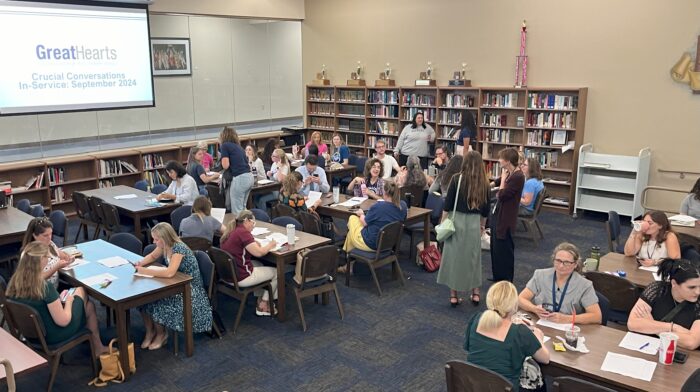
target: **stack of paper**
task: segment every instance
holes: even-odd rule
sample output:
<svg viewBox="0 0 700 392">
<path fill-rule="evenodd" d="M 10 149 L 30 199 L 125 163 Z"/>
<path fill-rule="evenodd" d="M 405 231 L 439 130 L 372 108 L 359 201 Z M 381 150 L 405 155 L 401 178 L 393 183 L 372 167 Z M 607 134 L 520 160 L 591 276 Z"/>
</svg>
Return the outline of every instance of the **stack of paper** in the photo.
<svg viewBox="0 0 700 392">
<path fill-rule="evenodd" d="M 678 214 L 680 215 L 675 215 L 669 218 L 668 218 L 670 222 L 672 225 L 681 226 L 694 227 L 696 223 L 696 218 L 692 217 L 693 216 L 684 215 Z"/>
<path fill-rule="evenodd" d="M 555 329 L 563 331 L 570 330 L 571 328 L 571 324 L 569 323 L 556 323 L 549 321 L 545 319 L 539 319 L 536 324 L 541 326 Z"/>
<path fill-rule="evenodd" d="M 267 228 L 263 227 L 254 227 L 251 233 L 254 236 L 258 236 L 264 234 L 269 233 L 269 231 Z"/>
<path fill-rule="evenodd" d="M 97 262 L 109 268 L 113 268 L 119 266 L 130 263 L 129 262 L 129 261 L 119 256 L 115 256 L 111 257 L 99 260 Z"/>
<path fill-rule="evenodd" d="M 601 370 L 615 373 L 630 377 L 647 381 L 651 380 L 656 367 L 656 362 L 649 361 L 616 353 L 608 352 L 601 367 Z"/>
<path fill-rule="evenodd" d="M 315 191 L 310 191 L 307 199 L 305 203 L 307 208 L 312 208 L 315 202 L 321 198 L 322 194 L 321 192 Z"/>
<path fill-rule="evenodd" d="M 273 183 L 273 181 L 266 179 L 261 179 L 263 180 L 258 180 L 257 183 L 259 185 L 264 185 L 268 184 Z"/>
<path fill-rule="evenodd" d="M 338 204 L 338 205 L 347 207 L 351 207 L 357 205 L 359 205 L 366 200 L 367 200 L 367 197 L 354 197 L 344 202 Z"/>
<path fill-rule="evenodd" d="M 86 278 L 82 279 L 81 280 L 81 284 L 82 283 L 87 286 L 93 286 L 98 284 L 102 284 L 105 282 L 110 282 L 115 280 L 118 279 L 117 277 L 108 273 L 105 273 L 101 274 Z"/>
<path fill-rule="evenodd" d="M 224 208 L 211 208 L 211 216 L 213 217 L 223 224 L 225 215 L 226 213 L 226 209 Z"/>
<path fill-rule="evenodd" d="M 120 195 L 114 196 L 114 199 L 120 200 L 137 198 L 138 196 L 135 194 L 127 194 L 123 195 Z"/>
<path fill-rule="evenodd" d="M 639 334 L 631 332 L 627 332 L 623 339 L 619 344 L 619 346 L 630 350 L 638 351 L 643 353 L 652 355 L 657 354 L 660 344 L 660 339 L 658 338 Z"/>
</svg>

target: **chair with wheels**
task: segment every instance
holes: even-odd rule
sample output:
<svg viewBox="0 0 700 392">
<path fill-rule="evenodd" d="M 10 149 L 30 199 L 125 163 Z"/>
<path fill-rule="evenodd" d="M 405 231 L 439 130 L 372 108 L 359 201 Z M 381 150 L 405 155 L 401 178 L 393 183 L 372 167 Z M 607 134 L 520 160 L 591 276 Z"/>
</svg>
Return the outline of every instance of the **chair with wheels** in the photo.
<svg viewBox="0 0 700 392">
<path fill-rule="evenodd" d="M 493 371 L 477 365 L 457 360 L 447 362 L 445 366 L 446 379 L 447 385 L 447 392 L 463 392 L 468 391 L 479 392 L 483 391 L 492 392 L 503 391 L 508 392 L 513 390 L 513 384 L 503 376 Z"/>
<path fill-rule="evenodd" d="M 397 221 L 388 224 L 383 227 L 379 234 L 378 245 L 376 251 L 364 251 L 356 248 L 351 250 L 347 255 L 346 286 L 350 286 L 350 277 L 352 269 L 352 263 L 358 261 L 366 264 L 369 268 L 379 295 L 383 294 L 376 273 L 376 269 L 388 264 L 392 265 L 393 274 L 395 279 L 399 279 L 402 285 L 405 285 L 404 277 L 398 259 L 398 255 L 403 224 Z"/>
</svg>

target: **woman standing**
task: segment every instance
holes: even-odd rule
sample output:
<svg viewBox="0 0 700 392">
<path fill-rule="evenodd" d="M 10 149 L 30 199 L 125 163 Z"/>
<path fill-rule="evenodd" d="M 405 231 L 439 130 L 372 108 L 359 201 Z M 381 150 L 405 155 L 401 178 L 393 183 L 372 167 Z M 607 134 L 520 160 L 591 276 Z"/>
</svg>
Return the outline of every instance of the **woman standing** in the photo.
<svg viewBox="0 0 700 392">
<path fill-rule="evenodd" d="M 331 161 L 335 163 L 348 164 L 349 159 L 350 155 L 350 151 L 348 147 L 343 142 L 343 138 L 337 133 L 332 136 L 332 148 L 330 152 L 323 155 L 326 161 Z"/>
<path fill-rule="evenodd" d="M 248 144 L 245 148 L 245 152 L 251 171 L 255 181 L 262 180 L 266 180 L 266 172 L 262 160 L 258 157 L 252 144 Z"/>
<path fill-rule="evenodd" d="M 197 260 L 192 252 L 179 238 L 170 224 L 162 222 L 154 226 L 151 231 L 152 236 L 156 249 L 135 265 L 136 271 L 141 274 L 164 278 L 172 278 L 178 271 L 192 277 L 191 287 L 192 326 L 194 334 L 211 330 L 212 320 L 212 310 L 204 287 Z M 142 349 L 156 350 L 162 347 L 166 342 L 168 338 L 167 328 L 177 331 L 184 331 L 183 316 L 183 297 L 181 293 L 145 305 L 141 310 L 146 330 L 146 334 L 141 346 Z M 145 267 L 159 259 L 161 256 L 165 262 L 166 268 L 152 269 Z"/>
<path fill-rule="evenodd" d="M 368 197 L 375 200 L 381 200 L 383 195 L 384 182 L 383 178 L 383 166 L 381 161 L 375 157 L 366 162 L 364 170 L 364 177 L 356 177 L 348 184 L 348 190 L 353 192 L 355 197 Z"/>
<path fill-rule="evenodd" d="M 211 175 L 207 174 L 207 170 L 204 166 L 203 161 L 206 150 L 198 146 L 190 148 L 187 165 L 187 172 L 195 181 L 199 189 L 200 188 L 205 187 L 208 183 L 216 181 L 220 176 L 220 174 L 216 172 L 211 173 Z"/>
<path fill-rule="evenodd" d="M 69 265 L 74 261 L 74 257 L 69 255 L 61 250 L 57 246 L 52 240 L 52 232 L 53 226 L 50 220 L 45 217 L 38 217 L 31 220 L 25 233 L 22 244 L 22 249 L 25 249 L 28 245 L 34 241 L 42 243 L 48 247 L 49 251 L 48 260 L 43 270 L 43 278 L 53 284 L 54 288 L 58 289 L 58 285 L 59 279 L 58 274 L 58 270 Z"/>
<path fill-rule="evenodd" d="M 281 184 L 289 174 L 290 170 L 290 165 L 286 153 L 281 149 L 276 149 L 271 153 L 272 164 L 269 171 L 266 173 L 268 178 L 271 180 Z M 258 209 L 265 210 L 267 209 L 267 202 L 278 200 L 279 196 L 279 191 L 274 191 L 257 197 L 255 204 Z"/>
<path fill-rule="evenodd" d="M 187 205 L 192 205 L 195 198 L 199 196 L 199 189 L 194 178 L 191 177 L 180 163 L 176 161 L 168 161 L 165 167 L 166 172 L 172 181 L 171 182 L 167 189 L 156 197 L 157 200 L 170 200 Z"/>
<path fill-rule="evenodd" d="M 482 283 L 481 236 L 489 210 L 488 184 L 481 155 L 475 151 L 470 151 L 464 156 L 461 172 L 452 177 L 445 201 L 445 210 L 450 216 L 454 223 L 455 233 L 445 240 L 443 248 L 443 257 L 438 273 L 437 282 L 450 287 L 450 304 L 455 308 L 460 302 L 457 292 L 471 290 L 471 300 L 474 305 L 478 305 L 480 301 L 480 287 Z M 455 203 L 457 207 L 453 215 L 452 210 Z"/>
<path fill-rule="evenodd" d="M 414 155 L 419 156 L 422 169 L 427 169 L 428 165 L 428 158 L 430 154 L 428 143 L 434 142 L 435 136 L 435 130 L 428 124 L 424 122 L 424 113 L 420 111 L 414 114 L 411 124 L 406 124 L 399 137 L 394 152 L 399 154 L 399 164 L 404 165 L 408 157 Z"/>
<path fill-rule="evenodd" d="M 445 169 L 439 173 L 430 187 L 428 192 L 434 193 L 434 192 L 438 193 L 444 197 L 447 195 L 448 189 L 451 183 L 453 176 L 461 171 L 463 163 L 463 157 L 460 155 L 456 155 L 450 160 Z"/>
<path fill-rule="evenodd" d="M 475 120 L 471 111 L 466 111 L 463 115 L 459 134 L 456 141 L 456 155 L 465 155 L 466 151 L 472 150 L 476 150 L 477 136 L 477 129 Z"/>
<path fill-rule="evenodd" d="M 494 281 L 507 280 L 512 282 L 514 274 L 514 245 L 512 234 L 516 227 L 520 200 L 525 180 L 524 176 L 518 165 L 519 161 L 518 151 L 514 148 L 506 148 L 498 152 L 498 156 L 500 165 L 502 169 L 495 210 L 490 220 L 492 233 L 490 246 L 493 278 Z"/>
<path fill-rule="evenodd" d="M 649 211 L 644 214 L 640 230 L 633 230 L 627 240 L 624 247 L 624 254 L 627 256 L 636 256 L 640 264 L 644 266 L 650 266 L 659 265 L 663 259 L 667 258 L 676 259 L 681 259 L 681 252 L 678 238 L 673 231 L 665 213 L 658 211 Z"/>
<path fill-rule="evenodd" d="M 250 192 L 254 184 L 255 180 L 253 176 L 244 151 L 241 147 L 237 133 L 232 127 L 225 127 L 220 134 L 221 154 L 221 165 L 227 171 L 224 175 L 229 192 L 226 201 L 226 206 L 233 214 L 237 214 L 241 211 L 245 209 Z"/>
</svg>

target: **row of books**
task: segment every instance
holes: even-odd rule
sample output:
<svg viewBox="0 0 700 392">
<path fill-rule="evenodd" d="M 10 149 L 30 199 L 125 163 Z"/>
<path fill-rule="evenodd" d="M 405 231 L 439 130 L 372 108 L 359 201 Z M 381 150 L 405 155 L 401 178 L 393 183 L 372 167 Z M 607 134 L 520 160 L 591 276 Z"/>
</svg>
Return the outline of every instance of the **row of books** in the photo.
<svg viewBox="0 0 700 392">
<path fill-rule="evenodd" d="M 364 132 L 365 125 L 364 120 L 342 119 L 338 119 L 338 131 L 347 131 Z"/>
<path fill-rule="evenodd" d="M 389 106 L 377 105 L 375 106 L 370 106 L 370 116 L 389 117 L 398 118 L 399 114 L 399 106 Z"/>
<path fill-rule="evenodd" d="M 338 115 L 343 115 L 360 116 L 364 117 L 365 115 L 365 110 L 364 106 L 352 105 L 346 105 L 340 104 L 342 105 L 338 105 Z"/>
<path fill-rule="evenodd" d="M 310 113 L 308 114 L 315 114 L 334 115 L 334 105 L 332 104 L 318 103 L 311 103 L 310 106 Z"/>
<path fill-rule="evenodd" d="M 126 161 L 116 159 L 114 160 L 99 160 L 99 165 L 100 169 L 99 176 L 101 177 L 113 175 L 119 175 L 129 173 L 137 173 L 138 169 L 133 165 Z"/>
<path fill-rule="evenodd" d="M 436 99 L 435 95 L 422 94 L 418 93 L 407 93 L 402 96 L 402 105 L 425 106 L 436 106 Z"/>
<path fill-rule="evenodd" d="M 334 99 L 334 89 L 309 89 L 308 94 L 308 100 L 333 101 Z"/>
<path fill-rule="evenodd" d="M 404 110 L 403 120 L 412 120 L 414 115 L 418 112 L 423 112 L 424 121 L 429 122 L 434 122 L 436 117 L 436 109 L 408 108 Z"/>
<path fill-rule="evenodd" d="M 383 138 L 379 136 L 368 136 L 367 141 L 368 139 L 368 147 L 373 148 L 378 140 L 380 140 L 384 141 L 387 149 L 392 150 L 394 149 L 396 145 L 397 139 L 391 138 Z"/>
<path fill-rule="evenodd" d="M 444 110 L 440 112 L 440 122 L 442 123 L 455 124 L 461 124 L 462 120 L 462 112 L 460 111 L 452 110 L 448 110 L 446 111 Z"/>
<path fill-rule="evenodd" d="M 329 129 L 331 130 L 335 128 L 335 120 L 332 118 L 324 118 L 313 117 L 309 118 L 309 127 L 324 128 Z"/>
<path fill-rule="evenodd" d="M 49 167 L 48 170 L 49 181 L 49 185 L 55 185 L 61 183 L 65 181 L 64 176 L 64 168 L 60 167 Z"/>
<path fill-rule="evenodd" d="M 575 128 L 575 113 L 529 113 L 527 119 L 528 126 L 556 128 Z"/>
<path fill-rule="evenodd" d="M 527 145 L 535 145 L 548 146 L 552 144 L 552 131 L 548 130 L 536 130 L 534 131 L 529 131 L 527 134 Z M 566 144 L 568 137 L 567 139 L 566 131 L 554 131 L 563 134 L 563 140 L 555 140 L 555 145 L 561 145 Z"/>
<path fill-rule="evenodd" d="M 382 121 L 374 120 L 371 124 L 369 130 L 370 133 L 376 133 L 388 135 L 398 135 L 397 124 L 391 121 Z"/>
<path fill-rule="evenodd" d="M 12 194 L 19 191 L 23 191 L 31 189 L 38 189 L 43 187 L 44 179 L 45 174 L 43 170 L 30 177 L 23 185 L 15 187 L 10 187 Z"/>
<path fill-rule="evenodd" d="M 115 185 L 115 180 L 113 179 L 105 179 L 99 181 L 99 188 L 107 188 L 111 187 Z"/>
<path fill-rule="evenodd" d="M 61 202 L 66 200 L 64 191 L 63 186 L 59 186 L 53 189 L 52 190 L 51 195 L 52 203 L 54 203 Z"/>
<path fill-rule="evenodd" d="M 524 156 L 527 158 L 535 158 L 540 164 L 541 168 L 554 167 L 558 167 L 559 151 L 546 151 L 529 149 L 525 148 L 524 151 Z"/>
<path fill-rule="evenodd" d="M 398 91 L 394 90 L 370 90 L 368 93 L 368 101 L 371 103 L 387 103 L 398 104 Z"/>
<path fill-rule="evenodd" d="M 578 96 L 572 95 L 546 94 L 547 93 L 528 93 L 528 108 L 533 109 L 549 109 L 572 110 L 576 110 L 578 105 Z"/>
<path fill-rule="evenodd" d="M 144 170 L 149 170 L 163 167 L 165 165 L 163 157 L 159 154 L 146 154 L 142 156 Z"/>
<path fill-rule="evenodd" d="M 452 138 L 456 139 L 458 136 L 460 132 L 461 128 L 456 126 L 442 126 L 442 132 L 440 133 L 442 138 Z"/>
<path fill-rule="evenodd" d="M 144 172 L 144 178 L 148 183 L 151 188 L 155 185 L 160 184 L 167 184 L 166 179 L 164 175 L 158 171 L 150 171 L 148 172 Z"/>
<path fill-rule="evenodd" d="M 484 94 L 484 99 L 481 106 L 500 107 L 504 107 L 511 108 L 518 107 L 518 93 L 514 92 L 512 93 L 488 93 Z"/>
<path fill-rule="evenodd" d="M 487 162 L 485 166 L 486 171 L 489 178 L 492 179 L 499 178 L 501 175 L 501 166 L 499 162 Z"/>
<path fill-rule="evenodd" d="M 353 102 L 365 102 L 364 94 L 364 90 L 338 90 L 338 101 Z"/>
<path fill-rule="evenodd" d="M 485 112 L 482 116 L 482 126 L 508 126 L 508 116 L 505 114 L 500 114 Z"/>
<path fill-rule="evenodd" d="M 346 144 L 351 145 L 360 146 L 364 146 L 365 142 L 365 139 L 363 135 L 355 134 L 346 134 L 345 136 L 346 140 Z"/>
<path fill-rule="evenodd" d="M 471 95 L 461 94 L 457 94 L 449 93 L 445 95 L 445 101 L 444 106 L 451 108 L 458 108 L 475 107 L 476 97 Z"/>
<path fill-rule="evenodd" d="M 515 138 L 511 139 L 511 130 L 503 129 L 489 129 L 484 131 L 484 141 L 488 142 L 507 143 L 515 143 L 514 140 Z"/>
</svg>

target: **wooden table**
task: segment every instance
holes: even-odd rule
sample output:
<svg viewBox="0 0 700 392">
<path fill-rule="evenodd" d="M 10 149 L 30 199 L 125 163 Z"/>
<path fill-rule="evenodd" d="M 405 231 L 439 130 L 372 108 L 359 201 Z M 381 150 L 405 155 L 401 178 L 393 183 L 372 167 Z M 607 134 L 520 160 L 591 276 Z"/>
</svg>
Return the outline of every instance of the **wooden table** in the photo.
<svg viewBox="0 0 700 392">
<path fill-rule="evenodd" d="M 29 223 L 34 217 L 21 211 L 9 205 L 7 208 L 0 209 L 0 245 L 4 245 L 14 243 L 21 243 Z"/>
<path fill-rule="evenodd" d="M 432 211 L 428 209 L 416 207 L 409 207 L 406 219 L 403 223 L 407 226 L 417 223 L 423 222 L 424 226 L 424 245 L 427 249 L 430 243 L 430 216 Z M 316 210 L 318 214 L 346 220 L 355 213 L 347 207 L 341 206 L 331 206 L 333 203 L 332 195 L 324 195 L 320 206 Z M 376 200 L 368 199 L 360 204 L 360 208 L 366 212 L 369 208 L 377 202 Z M 341 203 L 350 199 L 351 196 L 341 194 L 339 200 Z"/>
<path fill-rule="evenodd" d="M 625 271 L 627 275 L 626 279 L 627 279 L 642 290 L 655 281 L 653 273 L 649 271 L 639 269 L 639 265 L 634 256 L 625 256 L 621 253 L 610 252 L 601 257 L 598 270 L 602 272 L 614 272 L 621 269 Z"/>
<path fill-rule="evenodd" d="M 77 248 L 84 254 L 83 258 L 90 262 L 67 271 L 60 270 L 61 277 L 71 285 L 84 287 L 90 296 L 100 301 L 115 311 L 117 334 L 120 353 L 126 353 L 129 340 L 128 326 L 130 309 L 145 305 L 160 299 L 183 293 L 184 318 L 185 352 L 188 357 L 193 355 L 192 307 L 191 302 L 191 276 L 178 272 L 171 278 L 149 278 L 134 276 L 134 267 L 129 264 L 109 268 L 96 261 L 101 259 L 114 256 L 120 256 L 135 263 L 143 257 L 133 253 L 102 240 L 96 240 L 77 244 Z M 82 280 L 103 273 L 108 273 L 117 277 L 109 286 L 103 289 L 96 286 L 87 286 Z M 128 369 L 128 355 L 120 355 L 123 369 Z M 125 375 L 129 375 L 128 370 Z"/>
<path fill-rule="evenodd" d="M 255 208 L 253 201 L 255 195 L 267 194 L 276 191 L 280 191 L 281 184 L 274 181 L 270 183 L 264 184 L 260 184 L 256 181 L 250 193 L 247 201 L 247 205 L 248 209 Z"/>
<path fill-rule="evenodd" d="M 0 327 L 0 358 L 8 359 L 12 363 L 13 371 L 15 376 L 33 371 L 47 365 L 47 360 L 30 348 L 15 338 L 8 332 Z M 0 380 L 6 378 L 5 367 L 0 365 Z"/>
<path fill-rule="evenodd" d="M 97 197 L 103 200 L 107 203 L 116 206 L 121 214 L 132 218 L 134 222 L 134 233 L 138 238 L 142 239 L 141 228 L 141 219 L 164 215 L 168 215 L 182 204 L 176 203 L 162 203 L 163 205 L 159 207 L 153 207 L 146 205 L 146 201 L 155 197 L 155 195 L 149 192 L 145 192 L 128 186 L 118 185 L 118 186 L 96 189 L 85 191 L 79 191 L 84 195 L 92 197 Z M 115 199 L 114 196 L 134 194 L 138 197 L 129 199 Z"/>
<path fill-rule="evenodd" d="M 275 264 L 277 269 L 278 309 L 277 317 L 279 321 L 286 321 L 286 296 L 285 265 L 296 262 L 297 253 L 303 249 L 309 248 L 313 248 L 330 243 L 330 239 L 303 232 L 296 231 L 296 240 L 293 246 L 286 245 L 277 251 L 272 251 L 261 258 Z M 286 235 L 286 228 L 257 220 L 256 227 L 263 227 L 273 232 L 281 233 Z M 234 218 L 233 214 L 227 213 L 224 219 L 224 225 Z M 261 238 L 268 234 L 265 234 L 258 237 Z"/>
<path fill-rule="evenodd" d="M 695 227 L 677 226 L 672 224 L 672 230 L 678 234 L 679 241 L 690 244 L 696 248 L 696 250 L 700 251 L 700 221 L 696 221 Z"/>
<path fill-rule="evenodd" d="M 626 349 L 618 346 L 627 332 L 599 325 L 580 325 L 581 333 L 586 339 L 586 345 L 591 352 L 584 354 L 572 351 L 562 352 L 554 351 L 552 344 L 556 336 L 564 337 L 564 332 L 559 330 L 547 328 L 541 328 L 545 335 L 551 338 L 545 345 L 550 353 L 550 364 L 542 366 L 542 371 L 553 377 L 572 375 L 576 377 L 583 378 L 619 391 L 679 391 L 682 385 L 693 372 L 700 367 L 700 352 L 680 349 L 689 354 L 687 362 L 683 364 L 661 365 L 658 361 L 658 355 L 650 355 Z M 658 363 L 650 382 L 601 370 L 601 366 L 608 351 Z"/>
</svg>

